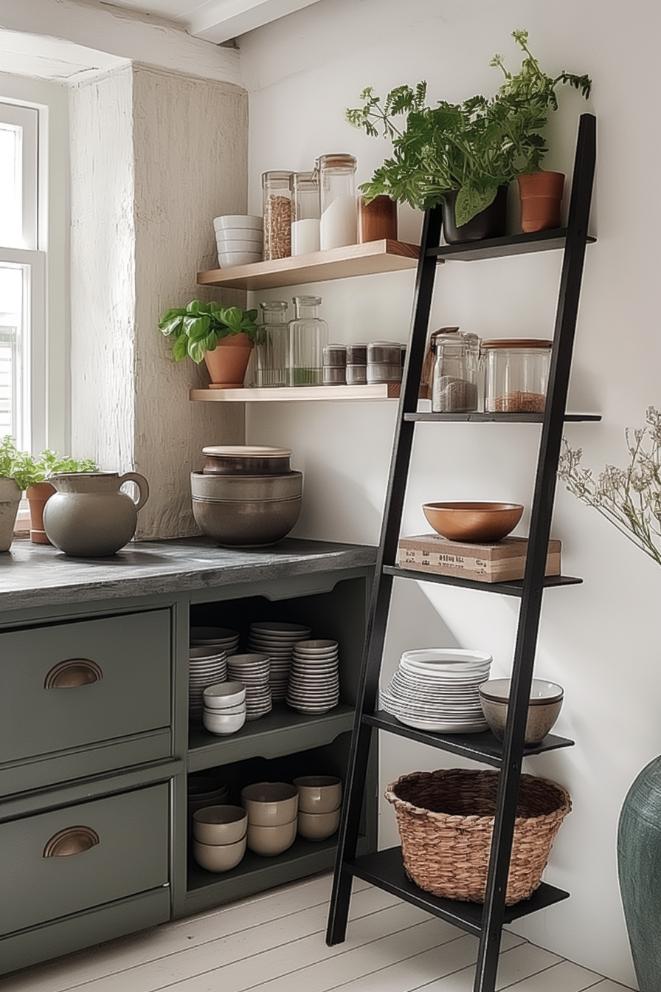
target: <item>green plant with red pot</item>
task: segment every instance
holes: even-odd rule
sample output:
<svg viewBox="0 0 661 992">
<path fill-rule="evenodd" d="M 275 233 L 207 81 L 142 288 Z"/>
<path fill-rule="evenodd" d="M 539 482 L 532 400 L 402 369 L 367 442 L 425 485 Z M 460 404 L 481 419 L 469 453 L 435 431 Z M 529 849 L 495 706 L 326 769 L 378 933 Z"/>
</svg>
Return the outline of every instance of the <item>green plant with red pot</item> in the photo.
<svg viewBox="0 0 661 992">
<path fill-rule="evenodd" d="M 204 360 L 211 379 L 212 388 L 236 388 L 242 386 L 251 353 L 257 334 L 257 310 L 245 310 L 237 306 L 226 307 L 215 301 L 192 300 L 185 308 L 168 309 L 159 322 L 160 331 L 171 341 L 171 356 L 177 362 L 189 358 L 198 365 Z"/>
<path fill-rule="evenodd" d="M 446 240 L 453 242 L 505 234 L 507 186 L 518 179 L 521 198 L 523 231 L 534 232 L 559 226 L 564 175 L 540 169 L 548 147 L 543 133 L 550 113 L 558 108 L 557 90 L 566 84 L 576 89 L 587 99 L 591 90 L 591 78 L 564 71 L 553 77 L 544 72 L 529 48 L 527 31 L 516 31 L 512 34 L 523 55 L 518 73 L 510 73 L 501 54 L 491 59 L 491 65 L 501 70 L 505 78 L 497 93 L 489 98 L 477 95 L 458 105 L 444 101 L 428 106 L 426 82 L 393 88 L 382 101 L 369 86 L 361 95 L 364 105 L 346 111 L 348 122 L 374 136 L 381 134 L 392 139 L 393 153 L 361 188 L 368 201 L 381 194 L 423 210 L 443 203 Z"/>
</svg>

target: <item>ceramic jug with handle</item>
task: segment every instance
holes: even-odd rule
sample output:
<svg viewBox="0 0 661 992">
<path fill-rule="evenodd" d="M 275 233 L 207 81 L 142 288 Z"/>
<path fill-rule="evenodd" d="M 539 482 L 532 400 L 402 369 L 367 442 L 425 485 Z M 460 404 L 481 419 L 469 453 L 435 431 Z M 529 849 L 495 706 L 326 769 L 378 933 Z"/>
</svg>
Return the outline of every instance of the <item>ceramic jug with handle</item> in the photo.
<svg viewBox="0 0 661 992">
<path fill-rule="evenodd" d="M 147 501 L 149 493 L 148 481 L 138 473 L 95 472 L 91 473 L 64 473 L 55 475 L 49 480 L 57 490 L 44 507 L 44 528 L 51 543 L 71 557 L 99 557 L 112 555 L 125 545 L 134 535 L 137 523 L 137 512 Z M 127 493 L 121 492 L 121 487 L 130 482 L 135 483 L 139 491 L 139 498 L 135 502 Z"/>
</svg>

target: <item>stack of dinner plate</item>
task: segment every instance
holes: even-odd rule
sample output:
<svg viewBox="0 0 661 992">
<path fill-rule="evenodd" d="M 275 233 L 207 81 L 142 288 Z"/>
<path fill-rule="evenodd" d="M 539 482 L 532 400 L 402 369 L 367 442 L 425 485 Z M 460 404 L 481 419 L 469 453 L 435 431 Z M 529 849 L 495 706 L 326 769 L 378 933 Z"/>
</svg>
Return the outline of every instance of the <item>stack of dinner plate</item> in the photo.
<svg viewBox="0 0 661 992">
<path fill-rule="evenodd" d="M 402 723 L 413 728 L 442 733 L 477 733 L 488 729 L 480 704 L 479 685 L 488 680 L 492 658 L 488 654 L 460 649 L 429 649 L 405 652 L 400 659 L 399 666 L 387 689 L 381 691 L 382 707 Z"/>
<path fill-rule="evenodd" d="M 203 692 L 206 687 L 227 680 L 227 654 L 212 646 L 199 645 L 189 647 L 189 712 L 192 719 L 201 719 L 203 707 Z"/>
<path fill-rule="evenodd" d="M 228 660 L 229 679 L 243 684 L 245 688 L 246 720 L 251 721 L 264 716 L 272 710 L 272 700 L 270 682 L 270 659 L 265 653 L 249 653 L 230 656 Z"/>
<path fill-rule="evenodd" d="M 303 713 L 323 713 L 337 706 L 339 702 L 339 650 L 337 641 L 324 639 L 300 640 L 294 645 L 286 701 L 291 707 Z"/>
<path fill-rule="evenodd" d="M 270 682 L 273 701 L 280 701 L 286 698 L 293 649 L 297 643 L 310 637 L 311 631 L 309 627 L 293 623 L 270 621 L 263 621 L 250 624 L 249 651 L 268 655 L 271 659 L 270 674 Z"/>
<path fill-rule="evenodd" d="M 239 634 L 237 631 L 222 627 L 210 626 L 192 626 L 190 629 L 190 642 L 191 646 L 203 646 L 212 647 L 221 652 L 225 652 L 228 656 L 236 653 L 239 643 Z"/>
</svg>

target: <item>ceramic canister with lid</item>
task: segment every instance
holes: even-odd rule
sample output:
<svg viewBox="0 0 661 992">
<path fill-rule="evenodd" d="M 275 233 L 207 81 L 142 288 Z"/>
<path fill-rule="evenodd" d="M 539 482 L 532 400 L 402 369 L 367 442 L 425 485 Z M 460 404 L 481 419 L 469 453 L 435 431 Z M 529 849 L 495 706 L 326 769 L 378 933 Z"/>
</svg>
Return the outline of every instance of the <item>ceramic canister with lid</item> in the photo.
<svg viewBox="0 0 661 992">
<path fill-rule="evenodd" d="M 455 327 L 447 327 L 435 332 L 431 338 L 431 347 L 434 358 L 431 381 L 431 403 L 433 412 L 468 412 L 478 410 L 478 382 L 480 355 L 480 339 L 476 334 L 460 331 Z"/>
</svg>

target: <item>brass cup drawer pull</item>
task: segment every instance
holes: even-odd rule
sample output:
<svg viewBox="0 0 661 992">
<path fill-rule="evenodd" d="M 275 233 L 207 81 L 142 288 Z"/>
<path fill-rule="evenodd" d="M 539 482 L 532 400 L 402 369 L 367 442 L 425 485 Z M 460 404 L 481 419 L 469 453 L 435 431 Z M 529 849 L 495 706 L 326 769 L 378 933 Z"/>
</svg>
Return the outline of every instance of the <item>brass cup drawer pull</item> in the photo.
<svg viewBox="0 0 661 992">
<path fill-rule="evenodd" d="M 73 826 L 62 830 L 53 835 L 46 844 L 43 851 L 43 858 L 68 857 L 84 853 L 100 843 L 100 839 L 96 831 L 86 826 Z"/>
<path fill-rule="evenodd" d="M 69 688 L 74 688 L 92 684 L 101 681 L 103 677 L 103 671 L 97 663 L 88 659 L 68 659 L 58 663 L 51 668 L 45 677 L 44 688 L 48 689 Z"/>
</svg>

